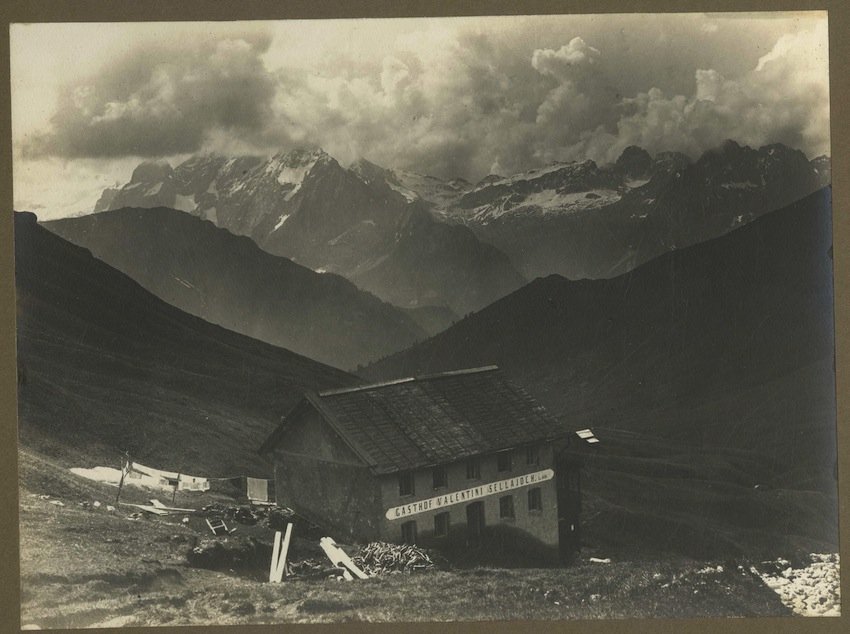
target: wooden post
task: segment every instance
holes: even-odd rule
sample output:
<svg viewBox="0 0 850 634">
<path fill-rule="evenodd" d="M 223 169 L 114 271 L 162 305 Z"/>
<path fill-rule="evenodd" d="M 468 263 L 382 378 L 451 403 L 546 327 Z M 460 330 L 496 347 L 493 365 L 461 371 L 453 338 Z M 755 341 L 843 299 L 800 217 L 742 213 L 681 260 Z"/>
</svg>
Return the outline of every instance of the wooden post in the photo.
<svg viewBox="0 0 850 634">
<path fill-rule="evenodd" d="M 123 462 L 121 466 L 121 475 L 119 483 L 115 503 L 116 507 L 119 502 L 122 490 L 125 477 L 129 472 L 131 468 L 131 463 L 130 458 L 129 451 L 124 451 L 124 458 Z"/>
<path fill-rule="evenodd" d="M 285 534 L 282 540 L 280 531 L 276 531 L 275 535 L 275 539 L 270 567 L 269 582 L 274 583 L 280 583 L 284 575 L 288 550 L 290 543 L 293 524 L 289 522 L 285 530 Z"/>
<path fill-rule="evenodd" d="M 176 493 L 178 489 L 180 480 L 180 473 L 178 473 L 177 479 L 175 483 L 173 492 L 171 505 L 173 506 L 175 505 Z"/>
<path fill-rule="evenodd" d="M 281 542 L 281 532 L 276 530 L 272 556 L 270 564 L 269 581 L 270 583 L 275 581 L 277 564 L 279 557 Z"/>
</svg>

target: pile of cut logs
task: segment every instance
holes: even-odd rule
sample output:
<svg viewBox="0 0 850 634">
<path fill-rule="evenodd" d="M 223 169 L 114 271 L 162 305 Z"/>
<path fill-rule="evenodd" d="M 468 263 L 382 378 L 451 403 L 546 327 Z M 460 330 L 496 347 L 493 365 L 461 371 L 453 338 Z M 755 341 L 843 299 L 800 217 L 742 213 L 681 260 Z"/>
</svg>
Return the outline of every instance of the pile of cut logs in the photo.
<svg viewBox="0 0 850 634">
<path fill-rule="evenodd" d="M 369 576 L 380 575 L 395 572 L 410 572 L 427 570 L 435 567 L 435 563 L 426 551 L 411 545 L 401 545 L 382 542 L 371 542 L 363 547 L 351 560 Z"/>
</svg>

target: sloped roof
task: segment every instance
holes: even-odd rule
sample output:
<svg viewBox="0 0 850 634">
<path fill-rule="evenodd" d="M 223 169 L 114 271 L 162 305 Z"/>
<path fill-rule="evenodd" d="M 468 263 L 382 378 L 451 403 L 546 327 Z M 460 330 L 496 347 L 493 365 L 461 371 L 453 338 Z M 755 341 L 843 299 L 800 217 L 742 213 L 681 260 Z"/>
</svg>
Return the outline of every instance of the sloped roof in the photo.
<svg viewBox="0 0 850 634">
<path fill-rule="evenodd" d="M 521 388 L 508 381 L 495 365 L 482 368 L 444 373 L 306 395 L 305 400 L 288 415 L 287 420 L 299 416 L 305 405 L 312 405 L 372 470 L 378 473 L 387 473 L 447 462 L 565 435 L 570 431 L 553 418 Z M 260 450 L 266 451 L 283 440 L 286 430 L 286 419 Z"/>
</svg>

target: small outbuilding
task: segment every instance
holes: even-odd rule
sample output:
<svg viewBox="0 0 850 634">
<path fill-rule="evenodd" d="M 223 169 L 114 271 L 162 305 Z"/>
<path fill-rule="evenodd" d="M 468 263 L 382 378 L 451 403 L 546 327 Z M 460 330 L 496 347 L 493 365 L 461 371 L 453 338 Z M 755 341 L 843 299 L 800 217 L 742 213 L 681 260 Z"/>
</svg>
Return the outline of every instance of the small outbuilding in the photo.
<svg viewBox="0 0 850 634">
<path fill-rule="evenodd" d="M 291 410 L 259 450 L 273 455 L 278 502 L 335 532 L 339 539 L 414 543 L 430 547 L 484 544 L 489 533 L 537 547 L 539 551 L 567 561 L 579 547 L 579 535 L 581 447 L 599 441 L 585 430 L 579 435 L 554 419 L 529 394 L 506 379 L 496 365 L 308 394 Z"/>
</svg>

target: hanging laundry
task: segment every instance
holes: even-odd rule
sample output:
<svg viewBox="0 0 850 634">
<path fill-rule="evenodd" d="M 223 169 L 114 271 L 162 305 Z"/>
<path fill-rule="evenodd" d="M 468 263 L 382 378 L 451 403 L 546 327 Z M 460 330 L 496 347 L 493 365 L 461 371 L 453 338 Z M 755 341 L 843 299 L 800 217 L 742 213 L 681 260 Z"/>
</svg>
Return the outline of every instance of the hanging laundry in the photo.
<svg viewBox="0 0 850 634">
<path fill-rule="evenodd" d="M 206 491 L 210 489 L 210 483 L 208 478 L 180 474 L 179 481 L 179 490 L 200 491 Z"/>
<path fill-rule="evenodd" d="M 247 495 L 249 499 L 253 501 L 266 502 L 268 501 L 268 480 L 246 477 L 247 485 Z"/>
</svg>

